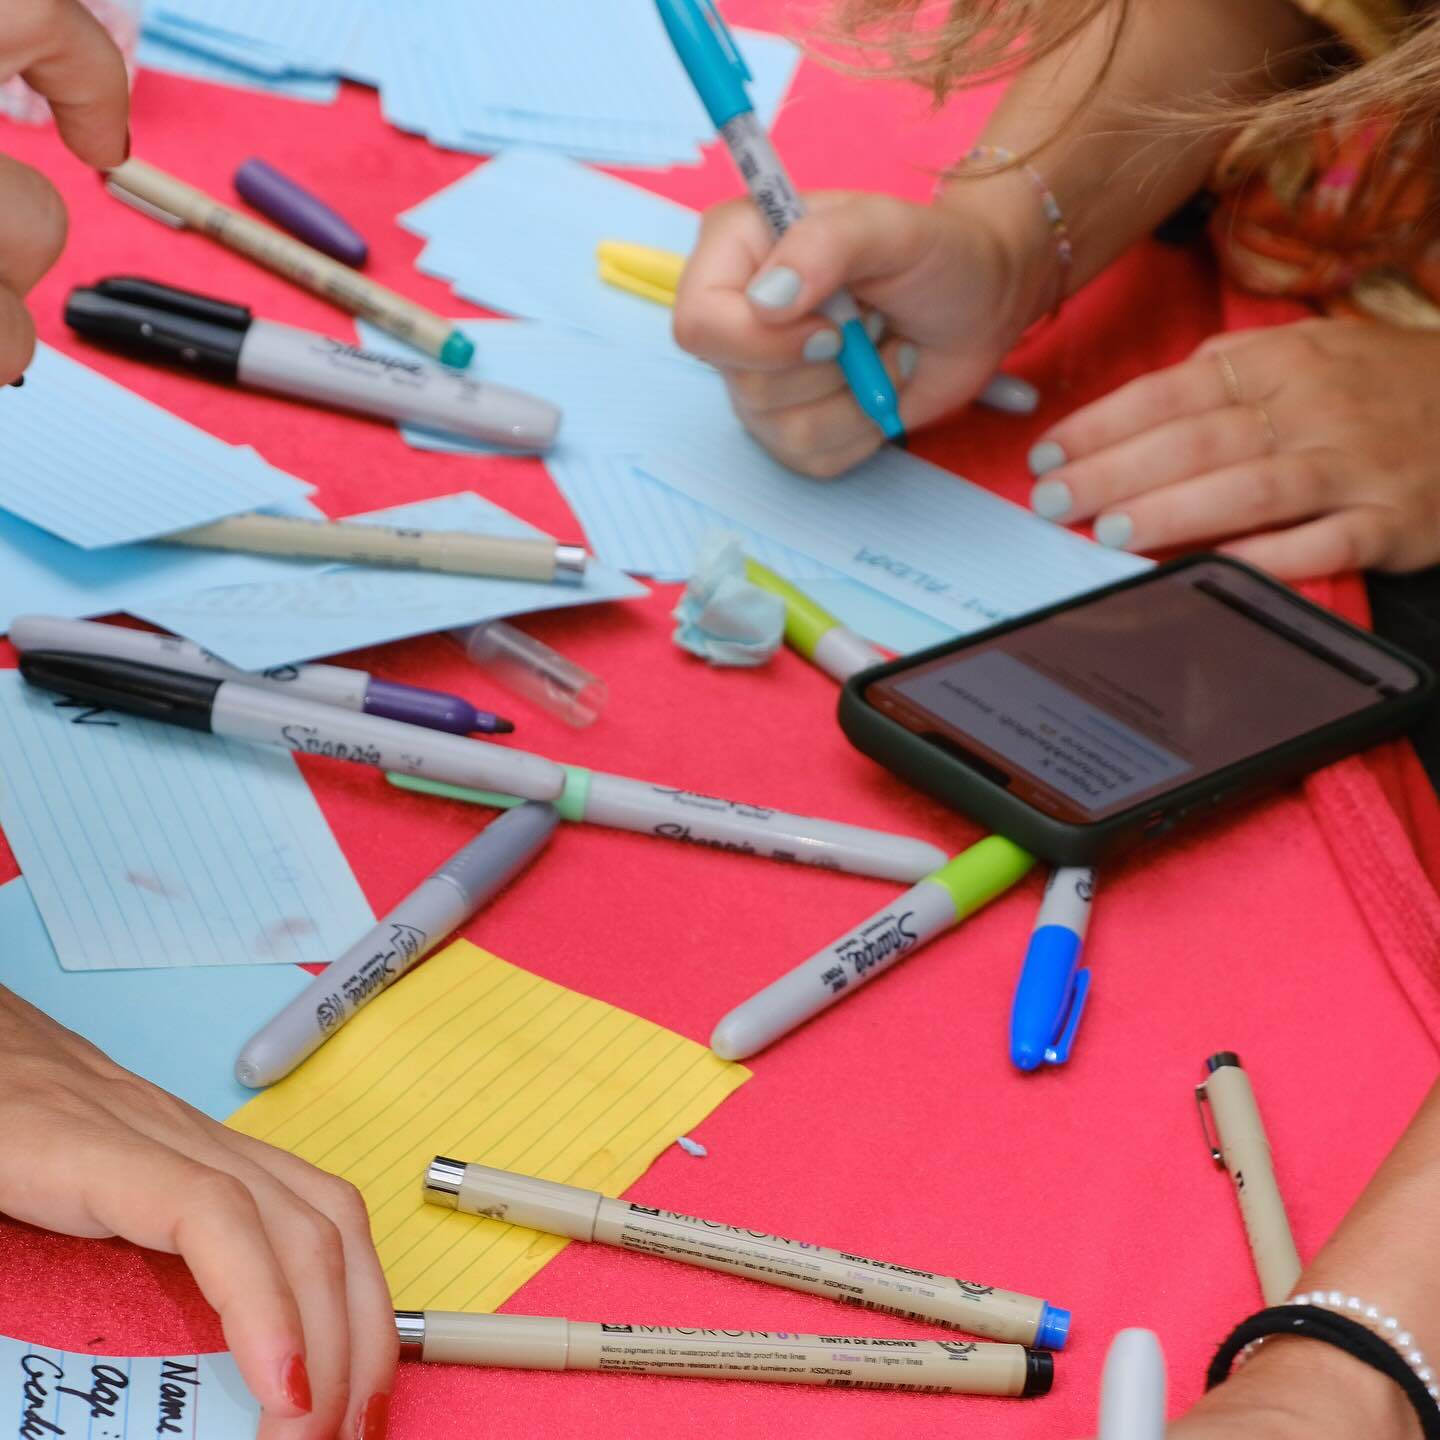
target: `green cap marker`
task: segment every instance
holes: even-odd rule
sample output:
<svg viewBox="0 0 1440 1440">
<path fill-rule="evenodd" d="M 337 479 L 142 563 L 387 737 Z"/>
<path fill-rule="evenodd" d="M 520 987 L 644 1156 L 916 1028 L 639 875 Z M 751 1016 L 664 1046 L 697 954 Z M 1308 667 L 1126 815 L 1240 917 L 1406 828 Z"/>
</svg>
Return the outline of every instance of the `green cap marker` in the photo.
<svg viewBox="0 0 1440 1440">
<path fill-rule="evenodd" d="M 887 658 L 883 652 L 841 624 L 838 619 L 788 581 L 757 561 L 746 557 L 746 578 L 753 584 L 783 600 L 785 607 L 785 639 L 793 649 L 841 683 L 859 671 L 884 662 Z"/>
</svg>

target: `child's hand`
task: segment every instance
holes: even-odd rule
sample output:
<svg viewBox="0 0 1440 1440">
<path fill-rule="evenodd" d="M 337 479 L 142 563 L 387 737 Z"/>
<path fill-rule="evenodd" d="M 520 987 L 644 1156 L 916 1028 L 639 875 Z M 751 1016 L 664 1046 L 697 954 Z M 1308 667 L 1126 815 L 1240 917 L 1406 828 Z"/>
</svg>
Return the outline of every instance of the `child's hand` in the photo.
<svg viewBox="0 0 1440 1440">
<path fill-rule="evenodd" d="M 1065 523 L 1096 519 L 1095 534 L 1103 543 L 1144 552 L 1223 540 L 1222 549 L 1290 580 L 1364 568 L 1408 572 L 1440 561 L 1440 334 L 1357 321 L 1311 320 L 1269 330 L 1215 337 L 1179 366 L 1137 380 L 1060 422 L 1031 452 L 1033 506 L 1041 515 Z"/>
<path fill-rule="evenodd" d="M 62 139 L 80 159 L 101 169 L 116 166 L 125 158 L 128 145 L 128 90 L 122 57 L 99 22 L 76 0 L 0 0 L 0 81 L 19 74 L 50 102 Z M 22 299 L 58 257 L 66 235 L 65 209 L 55 189 L 33 169 L 0 155 L 0 385 L 22 374 L 34 350 L 34 329 Z"/>
<path fill-rule="evenodd" d="M 901 416 L 908 430 L 926 424 L 967 403 L 981 390 L 1032 316 L 1034 305 L 1027 260 L 981 217 L 984 206 L 917 206 L 877 194 L 824 193 L 807 197 L 810 212 L 777 243 L 751 200 L 735 200 L 706 213 L 698 245 L 683 274 L 673 327 L 679 345 L 722 370 L 739 419 L 776 458 L 797 471 L 828 479 L 852 467 L 876 450 L 884 438 L 852 397 L 838 365 L 839 331 L 815 311 L 840 286 L 848 286 L 862 305 L 884 317 L 887 338 L 878 347 L 899 390 Z M 1025 244 L 1042 248 L 1048 237 L 1034 214 L 1034 196 L 1021 194 Z"/>
<path fill-rule="evenodd" d="M 240 1372 L 264 1409 L 260 1440 L 381 1440 L 398 1349 L 389 1291 L 372 1244 L 365 1204 L 353 1187 L 286 1153 L 234 1132 L 114 1064 L 91 1045 L 0 988 L 0 1212 L 53 1231 L 84 1237 L 118 1237 L 184 1258 L 202 1293 L 218 1312 Z"/>
</svg>

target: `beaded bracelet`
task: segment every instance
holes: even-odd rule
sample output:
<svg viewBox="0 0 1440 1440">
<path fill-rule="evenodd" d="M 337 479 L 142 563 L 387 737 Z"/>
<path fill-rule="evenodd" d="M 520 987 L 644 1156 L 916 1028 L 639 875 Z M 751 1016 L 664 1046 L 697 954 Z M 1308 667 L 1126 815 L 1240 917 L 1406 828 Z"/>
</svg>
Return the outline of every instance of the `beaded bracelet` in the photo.
<svg viewBox="0 0 1440 1440">
<path fill-rule="evenodd" d="M 1419 1380 L 1425 1386 L 1431 1399 L 1440 1404 L 1440 1387 L 1422 1352 L 1415 1346 L 1412 1334 L 1403 1329 L 1397 1317 L 1384 1314 L 1380 1308 L 1338 1291 L 1314 1291 L 1293 1297 L 1285 1303 L 1292 1306 L 1314 1306 L 1346 1317 L 1364 1325 L 1396 1349 Z"/>
<path fill-rule="evenodd" d="M 1297 1303 L 1269 1308 L 1243 1322 L 1224 1340 L 1206 1372 L 1206 1390 L 1213 1389 L 1226 1379 L 1240 1354 L 1254 1349 L 1256 1342 L 1273 1335 L 1286 1335 L 1317 1340 L 1332 1345 L 1393 1380 L 1400 1387 L 1418 1417 L 1424 1440 L 1440 1440 L 1440 1409 L 1431 1386 L 1420 1379 L 1419 1370 L 1394 1342 L 1356 1318 L 1345 1303 L 1350 1297 L 1341 1296 L 1342 1308 L 1331 1310 L 1328 1291 L 1323 1293 L 1326 1304 Z M 1359 1313 L 1362 1317 L 1368 1308 L 1362 1305 Z M 1396 1340 L 1402 1333 L 1397 1322 Z"/>
<path fill-rule="evenodd" d="M 1074 248 L 1070 230 L 1055 194 L 1041 173 L 1033 166 L 1021 160 L 1013 151 L 1000 146 L 977 145 L 964 155 L 964 163 L 988 164 L 1020 169 L 1030 181 L 1038 197 L 1041 209 L 1054 237 L 1059 273 L 1059 284 L 1057 298 L 1051 314 L 1052 318 L 1058 314 L 1069 292 L 1070 278 L 1074 261 Z"/>
</svg>

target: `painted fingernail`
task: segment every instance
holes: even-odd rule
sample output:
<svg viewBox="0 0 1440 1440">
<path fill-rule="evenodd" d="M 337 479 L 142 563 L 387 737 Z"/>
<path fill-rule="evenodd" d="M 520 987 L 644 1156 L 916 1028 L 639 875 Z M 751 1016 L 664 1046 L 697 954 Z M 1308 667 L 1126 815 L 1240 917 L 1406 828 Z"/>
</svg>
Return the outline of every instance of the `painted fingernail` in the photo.
<svg viewBox="0 0 1440 1440">
<path fill-rule="evenodd" d="M 388 1414 L 390 1398 L 388 1394 L 378 1394 L 371 1397 L 359 1417 L 356 1434 L 356 1440 L 384 1440 L 388 1426 Z"/>
<path fill-rule="evenodd" d="M 131 157 L 133 149 L 132 134 L 127 126 L 123 161 L 128 161 Z"/>
<path fill-rule="evenodd" d="M 842 342 L 838 331 L 830 328 L 814 332 L 805 342 L 802 353 L 805 360 L 812 362 L 820 362 L 833 360 L 838 356 L 842 347 Z"/>
<path fill-rule="evenodd" d="M 286 1397 L 293 1406 L 302 1413 L 309 1414 L 313 1407 L 312 1393 L 308 1373 L 303 1356 L 297 1353 L 291 1356 L 284 1366 L 282 1373 L 282 1387 Z"/>
<path fill-rule="evenodd" d="M 1030 498 L 1032 509 L 1043 518 L 1056 521 L 1069 513 L 1073 506 L 1073 496 L 1068 484 L 1059 480 L 1042 480 L 1033 487 Z"/>
<path fill-rule="evenodd" d="M 886 330 L 886 319 L 879 311 L 871 311 L 864 318 L 864 327 L 872 343 L 878 343 Z"/>
<path fill-rule="evenodd" d="M 918 348 L 914 344 L 906 343 L 901 346 L 897 353 L 897 367 L 902 380 L 909 380 L 913 375 L 917 367 L 919 358 Z"/>
<path fill-rule="evenodd" d="M 1019 377 L 999 373 L 989 382 L 979 396 L 979 403 L 1002 413 L 1027 415 L 1035 412 L 1039 402 L 1039 393 L 1033 385 Z"/>
<path fill-rule="evenodd" d="M 766 309 L 779 309 L 787 307 L 798 298 L 802 283 L 800 275 L 789 267 L 779 266 L 767 271 L 752 281 L 747 289 L 747 294 L 752 302 Z"/>
<path fill-rule="evenodd" d="M 1131 518 L 1123 513 L 1112 513 L 1100 517 L 1095 523 L 1094 528 L 1095 539 L 1101 544 L 1109 548 L 1122 549 L 1128 546 L 1133 536 L 1134 528 Z"/>
<path fill-rule="evenodd" d="M 1028 457 L 1028 464 L 1033 476 L 1041 476 L 1067 463 L 1068 458 L 1062 447 L 1056 442 L 1047 440 L 1038 443 L 1031 448 Z"/>
<path fill-rule="evenodd" d="M 14 388 L 20 388 L 24 386 L 25 382 L 25 377 L 23 374 L 9 382 L 9 385 Z"/>
</svg>

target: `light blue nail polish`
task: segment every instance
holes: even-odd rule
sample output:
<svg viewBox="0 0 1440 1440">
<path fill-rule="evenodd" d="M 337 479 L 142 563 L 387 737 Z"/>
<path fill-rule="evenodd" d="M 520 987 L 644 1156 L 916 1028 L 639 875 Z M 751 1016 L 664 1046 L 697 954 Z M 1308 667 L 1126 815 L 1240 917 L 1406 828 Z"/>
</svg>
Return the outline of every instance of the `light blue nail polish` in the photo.
<svg viewBox="0 0 1440 1440">
<path fill-rule="evenodd" d="M 1112 513 L 1100 517 L 1095 523 L 1094 528 L 1095 539 L 1101 544 L 1109 548 L 1120 549 L 1126 548 L 1133 537 L 1134 527 L 1130 517 L 1123 513 Z"/>
<path fill-rule="evenodd" d="M 834 360 L 840 353 L 842 346 L 842 341 L 838 331 L 831 329 L 824 329 L 816 332 L 807 339 L 802 350 L 804 359 L 811 362 L 821 362 Z"/>
<path fill-rule="evenodd" d="M 1044 519 L 1059 520 L 1069 513 L 1074 503 L 1072 492 L 1065 482 L 1058 480 L 1042 480 L 1032 488 L 1030 502 L 1033 510 Z"/>
<path fill-rule="evenodd" d="M 756 277 L 747 288 L 747 294 L 752 302 L 766 309 L 782 309 L 792 304 L 799 296 L 802 284 L 800 275 L 789 267 L 777 266 Z"/>
<path fill-rule="evenodd" d="M 1039 393 L 1033 385 L 1019 377 L 998 373 L 984 388 L 978 398 L 978 403 L 996 411 L 1004 413 L 1026 415 L 1034 413 L 1039 403 Z"/>
<path fill-rule="evenodd" d="M 871 311 L 865 316 L 864 327 L 872 343 L 879 343 L 886 329 L 886 319 L 879 311 Z"/>
<path fill-rule="evenodd" d="M 1028 456 L 1028 464 L 1032 474 L 1038 477 L 1066 464 L 1069 459 L 1062 447 L 1054 441 L 1042 441 L 1032 447 Z"/>
<path fill-rule="evenodd" d="M 902 379 L 909 380 L 913 375 L 917 367 L 919 359 L 918 349 L 914 344 L 906 343 L 901 346 L 897 353 L 897 368 Z"/>
</svg>

